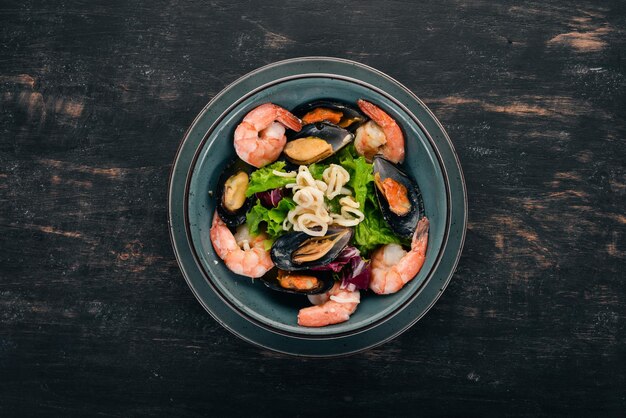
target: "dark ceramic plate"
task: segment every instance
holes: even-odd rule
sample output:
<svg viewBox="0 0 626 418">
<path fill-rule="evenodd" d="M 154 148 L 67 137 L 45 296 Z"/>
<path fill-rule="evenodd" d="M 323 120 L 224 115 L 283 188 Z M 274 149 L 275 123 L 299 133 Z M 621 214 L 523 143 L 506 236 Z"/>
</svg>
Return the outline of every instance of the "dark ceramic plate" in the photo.
<svg viewBox="0 0 626 418">
<path fill-rule="evenodd" d="M 169 189 L 169 218 L 172 243 L 183 274 L 197 299 L 218 322 L 236 335 L 254 344 L 280 352 L 305 356 L 336 356 L 357 352 L 385 342 L 401 333 L 421 318 L 435 302 L 448 284 L 459 259 L 465 235 L 467 209 L 465 188 L 461 170 L 453 145 L 439 122 L 423 103 L 406 88 L 385 74 L 359 63 L 335 58 L 309 57 L 278 62 L 249 73 L 226 88 L 205 107 L 188 130 L 179 148 L 171 175 Z M 234 129 L 248 111 L 262 103 L 272 102 L 289 109 L 317 98 L 333 98 L 349 102 L 362 98 L 378 104 L 394 117 L 404 131 L 406 138 L 406 160 L 403 166 L 418 183 L 423 195 L 426 214 L 431 222 L 429 245 L 424 266 L 417 277 L 396 294 L 385 296 L 363 293 L 361 303 L 348 322 L 322 328 L 302 328 L 296 322 L 298 308 L 310 305 L 305 297 L 271 291 L 261 283 L 232 274 L 217 257 L 210 242 L 209 232 L 214 203 L 208 192 L 215 190 L 218 177 L 223 168 L 236 157 L 232 143 Z"/>
</svg>

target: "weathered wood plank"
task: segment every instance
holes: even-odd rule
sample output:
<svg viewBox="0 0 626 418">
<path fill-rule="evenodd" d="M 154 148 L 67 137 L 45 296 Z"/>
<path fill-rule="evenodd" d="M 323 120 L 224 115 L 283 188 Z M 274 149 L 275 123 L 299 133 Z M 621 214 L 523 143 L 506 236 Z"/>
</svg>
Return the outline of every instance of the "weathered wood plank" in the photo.
<svg viewBox="0 0 626 418">
<path fill-rule="evenodd" d="M 625 53 L 626 9 L 622 2 L 435 2 L 321 2 L 206 3 L 159 0 L 132 2 L 4 2 L 0 7 L 0 371 L 0 413 L 4 415 L 206 415 L 305 416 L 346 412 L 350 415 L 564 415 L 618 415 L 625 410 L 626 222 L 626 84 Z M 181 277 L 170 246 L 166 223 L 166 184 L 178 141 L 197 112 L 225 85 L 254 68 L 281 59 L 304 55 L 326 55 L 350 58 L 374 66 L 403 82 L 429 105 L 450 133 L 464 167 L 470 200 L 470 221 L 465 251 L 455 277 L 442 298 L 424 320 L 396 340 L 361 355 L 322 362 L 289 358 L 254 348 L 226 332 L 200 308 Z"/>
</svg>

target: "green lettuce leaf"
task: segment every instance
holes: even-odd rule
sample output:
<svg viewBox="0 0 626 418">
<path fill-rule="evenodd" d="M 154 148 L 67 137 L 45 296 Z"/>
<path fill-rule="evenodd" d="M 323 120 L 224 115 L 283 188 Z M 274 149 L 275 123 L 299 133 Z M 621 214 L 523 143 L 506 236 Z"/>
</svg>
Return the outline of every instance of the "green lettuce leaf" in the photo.
<svg viewBox="0 0 626 418">
<path fill-rule="evenodd" d="M 278 176 L 273 173 L 273 170 L 284 172 L 284 167 L 286 163 L 283 161 L 277 161 L 277 162 L 259 169 L 253 172 L 250 177 L 250 181 L 246 193 L 246 197 L 249 197 L 256 193 L 277 188 L 281 188 L 290 183 L 295 183 L 295 178 L 291 177 L 284 177 Z"/>
<path fill-rule="evenodd" d="M 360 204 L 360 208 L 364 207 L 368 192 L 367 185 L 373 182 L 373 165 L 367 162 L 363 156 L 357 156 L 352 144 L 342 150 L 338 154 L 338 163 L 346 169 L 350 175 L 350 179 L 346 186 L 350 187 L 353 191 L 355 200 Z"/>
<path fill-rule="evenodd" d="M 341 207 L 339 200 L 342 196 L 340 195 L 340 196 L 335 198 L 331 200 L 325 199 L 326 204 L 327 204 L 330 211 L 330 212 L 335 213 L 340 213 Z"/>
<path fill-rule="evenodd" d="M 350 157 L 354 158 L 358 158 L 360 156 L 357 152 L 353 141 L 352 143 L 343 148 L 328 160 L 332 162 L 337 163 Z"/>
<path fill-rule="evenodd" d="M 314 179 L 318 180 L 322 180 L 322 176 L 325 169 L 329 167 L 329 165 L 325 164 L 318 163 L 314 163 L 310 165 L 309 164 L 308 168 Z"/>
<path fill-rule="evenodd" d="M 399 237 L 395 235 L 383 218 L 381 213 L 377 206 L 372 203 L 369 198 L 365 205 L 364 215 L 365 219 L 355 227 L 354 242 L 355 246 L 360 250 L 363 255 L 367 255 L 378 246 L 393 243 L 406 245 L 406 242 Z"/>
<path fill-rule="evenodd" d="M 261 225 L 262 223 L 265 227 L 265 231 L 272 240 L 285 233 L 282 228 L 282 224 L 288 213 L 292 209 L 296 206 L 293 200 L 289 197 L 285 197 L 279 201 L 277 207 L 269 209 L 263 206 L 258 198 L 256 203 L 248 212 L 246 216 L 246 223 L 252 235 L 257 235 L 262 232 Z"/>
<path fill-rule="evenodd" d="M 365 157 L 360 157 L 353 160 L 354 167 L 354 171 L 351 175 L 350 181 L 348 182 L 348 186 L 352 188 L 355 194 L 355 200 L 360 203 L 362 209 L 365 205 L 368 192 L 368 184 L 373 183 L 374 179 L 372 170 L 373 170 L 372 164 L 366 162 Z"/>
</svg>

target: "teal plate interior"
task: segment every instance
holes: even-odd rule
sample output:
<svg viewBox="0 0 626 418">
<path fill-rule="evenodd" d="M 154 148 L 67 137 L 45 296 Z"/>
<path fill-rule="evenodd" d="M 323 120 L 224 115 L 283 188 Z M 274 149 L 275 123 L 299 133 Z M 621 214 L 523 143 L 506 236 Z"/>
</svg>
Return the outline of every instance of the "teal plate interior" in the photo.
<svg viewBox="0 0 626 418">
<path fill-rule="evenodd" d="M 208 135 L 193 168 L 189 188 L 189 202 L 188 213 L 192 243 L 207 276 L 225 297 L 241 312 L 268 326 L 284 332 L 312 335 L 326 335 L 353 331 L 378 321 L 397 309 L 421 286 L 435 262 L 444 234 L 447 215 L 447 200 L 445 183 L 439 163 L 425 135 L 414 121 L 387 97 L 357 82 L 325 77 L 305 77 L 279 82 L 255 93 L 246 98 L 218 123 Z M 405 169 L 416 179 L 423 193 L 425 211 L 431 222 L 428 251 L 425 264 L 418 276 L 397 294 L 386 296 L 379 296 L 364 291 L 361 303 L 348 322 L 322 328 L 304 328 L 297 325 L 296 320 L 298 308 L 310 305 L 306 297 L 271 291 L 260 282 L 233 275 L 215 253 L 209 237 L 212 215 L 215 208 L 215 199 L 209 197 L 208 192 L 217 188 L 216 182 L 225 166 L 237 158 L 232 143 L 233 134 L 237 125 L 250 110 L 262 103 L 271 102 L 289 109 L 318 98 L 330 98 L 352 103 L 362 98 L 381 105 L 401 124 L 407 138 Z"/>
<path fill-rule="evenodd" d="M 171 176 L 169 201 L 171 237 L 181 270 L 198 300 L 220 323 L 240 337 L 267 348 L 291 354 L 313 356 L 333 356 L 359 351 L 386 341 L 404 330 L 421 317 L 437 299 L 449 281 L 461 251 L 465 233 L 466 215 L 466 197 L 460 166 L 448 137 L 432 114 L 411 92 L 380 72 L 354 62 L 330 58 L 302 58 L 276 63 L 255 71 L 235 82 L 212 100 L 196 119 L 182 141 Z M 404 167 L 417 181 L 423 194 L 426 214 L 432 222 L 425 265 L 416 278 L 395 295 L 379 296 L 363 291 L 361 304 L 348 322 L 322 328 L 304 328 L 296 325 L 297 309 L 309 305 L 306 298 L 272 291 L 259 282 L 231 273 L 215 254 L 208 236 L 215 203 L 210 195 L 223 168 L 236 158 L 232 143 L 234 129 L 248 111 L 262 103 L 273 102 L 289 109 L 299 104 L 322 97 L 334 98 L 354 103 L 359 97 L 378 103 L 400 123 L 407 138 L 407 156 Z"/>
</svg>

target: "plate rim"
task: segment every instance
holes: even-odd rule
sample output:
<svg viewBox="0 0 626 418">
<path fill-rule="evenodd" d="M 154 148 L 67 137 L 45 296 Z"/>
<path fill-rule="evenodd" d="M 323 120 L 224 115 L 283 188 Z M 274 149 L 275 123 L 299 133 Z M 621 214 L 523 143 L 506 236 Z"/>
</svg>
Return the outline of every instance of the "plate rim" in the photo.
<svg viewBox="0 0 626 418">
<path fill-rule="evenodd" d="M 275 79 L 256 88 L 239 98 L 229 106 L 227 110 L 215 119 L 196 148 L 189 167 L 185 186 L 184 207 L 184 220 L 188 241 L 192 243 L 191 248 L 191 253 L 204 276 L 220 299 L 232 309 L 249 321 L 269 331 L 289 337 L 309 339 L 329 339 L 351 336 L 383 324 L 398 314 L 416 299 L 432 278 L 443 257 L 448 240 L 451 221 L 451 197 L 449 175 L 440 151 L 437 147 L 433 138 L 416 116 L 399 101 L 383 90 L 367 82 L 351 77 L 337 74 L 317 73 L 302 73 Z M 446 206 L 445 226 L 442 242 L 437 251 L 434 263 L 422 278 L 421 283 L 401 302 L 392 310 L 385 315 L 352 329 L 328 333 L 315 332 L 317 329 L 302 328 L 300 332 L 283 329 L 262 320 L 247 312 L 231 300 L 221 289 L 214 276 L 202 260 L 199 250 L 194 243 L 190 219 L 189 207 L 190 188 L 194 175 L 197 175 L 197 166 L 201 161 L 201 155 L 205 153 L 205 149 L 214 129 L 218 127 L 222 120 L 230 116 L 230 111 L 238 106 L 249 98 L 266 90 L 285 82 L 310 78 L 335 79 L 359 85 L 375 92 L 393 103 L 405 113 L 407 117 L 415 123 L 432 149 L 436 163 L 441 171 L 445 190 Z"/>
<path fill-rule="evenodd" d="M 228 85 L 212 98 L 196 116 L 184 134 L 177 149 L 168 180 L 168 223 L 170 239 L 178 265 L 184 278 L 197 300 L 218 323 L 238 337 L 261 348 L 299 357 L 335 357 L 348 355 L 363 351 L 383 344 L 403 333 L 422 318 L 439 299 L 449 284 L 455 272 L 463 250 L 466 234 L 468 215 L 468 203 L 466 185 L 461 165 L 455 148 L 449 136 L 441 123 L 423 101 L 404 85 L 381 71 L 367 65 L 354 61 L 341 58 L 309 56 L 277 61 L 256 69 L 238 78 Z M 175 186 L 174 182 L 183 149 L 194 129 L 210 108 L 215 103 L 241 83 L 251 79 L 256 75 L 276 68 L 311 61 L 322 64 L 329 62 L 358 67 L 386 80 L 409 96 L 429 117 L 440 132 L 454 159 L 454 164 L 446 165 L 445 156 L 438 155 L 442 170 L 450 180 L 453 176 L 447 173 L 450 167 L 455 168 L 462 194 L 462 221 L 456 254 L 444 281 L 427 306 L 417 315 L 393 332 L 379 340 L 351 350 L 320 354 L 312 353 L 300 353 L 296 351 L 284 349 L 249 338 L 233 328 L 216 313 L 200 295 L 188 275 L 187 268 L 183 263 L 181 251 L 176 241 L 173 218 L 175 209 L 173 198 Z M 211 132 L 218 122 L 236 106 L 239 100 L 227 104 L 224 110 L 210 122 L 210 128 L 203 134 L 192 152 L 191 162 L 184 171 L 184 191 L 186 196 L 188 183 L 187 179 L 191 176 L 196 161 L 195 157 L 206 141 L 207 132 Z M 345 336 L 340 333 L 324 335 L 282 335 L 285 339 L 310 340 L 312 336 L 316 342 L 332 342 L 343 338 L 356 337 L 365 330 L 358 329 L 350 331 Z M 389 315 L 381 319 L 373 327 L 375 328 L 393 318 L 392 314 L 407 307 L 414 302 L 418 295 L 428 284 L 441 262 L 442 255 L 433 267 L 424 281 L 411 297 Z M 436 153 L 440 154 L 441 150 L 430 132 L 404 102 L 396 99 L 397 104 L 407 112 L 408 116 L 415 120 L 428 138 Z M 289 76 L 301 76 L 314 74 L 321 77 L 328 74 L 321 71 L 289 72 Z M 210 279 L 193 255 L 195 268 L 205 277 Z M 451 231 L 453 220 L 447 219 L 446 234 L 452 236 Z M 453 189 L 446 180 L 446 185 L 449 190 L 451 207 Z M 441 253 L 444 253 L 448 242 L 447 238 L 442 244 Z M 372 83 L 350 76 L 346 76 L 365 84 Z M 186 235 L 186 244 L 194 252 L 193 246 Z M 259 325 L 244 317 L 242 318 L 258 328 Z M 258 83 L 257 87 L 263 87 L 268 83 Z M 277 333 L 269 329 L 263 328 L 266 332 Z M 227 308 L 232 310 L 232 306 L 225 302 Z M 391 94 L 387 93 L 387 97 L 396 98 Z M 386 93 L 384 89 L 378 88 L 381 92 Z M 223 298 L 218 294 L 223 303 Z"/>
</svg>

